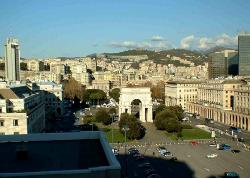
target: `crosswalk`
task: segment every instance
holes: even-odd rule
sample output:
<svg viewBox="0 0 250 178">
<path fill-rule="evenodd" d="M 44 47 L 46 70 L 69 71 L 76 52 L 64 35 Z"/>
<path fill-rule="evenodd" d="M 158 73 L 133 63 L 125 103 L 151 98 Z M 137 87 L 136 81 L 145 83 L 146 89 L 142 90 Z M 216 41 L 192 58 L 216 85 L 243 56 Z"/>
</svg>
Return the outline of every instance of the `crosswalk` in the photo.
<svg viewBox="0 0 250 178">
<path fill-rule="evenodd" d="M 158 143 L 146 143 L 142 144 L 144 143 L 139 144 L 141 143 L 135 144 L 130 144 L 126 145 L 128 147 L 133 147 L 137 148 L 150 147 L 148 146 L 155 147 L 171 145 L 182 145 L 189 144 L 193 145 L 204 144 L 209 144 L 214 142 L 214 140 L 196 140 L 194 141 L 188 141 L 174 142 Z M 110 144 L 114 147 L 118 147 L 123 148 L 125 147 L 125 144 L 116 143 L 112 143 L 114 144 Z M 221 141 L 219 140 L 217 140 L 217 143 L 221 143 Z"/>
</svg>

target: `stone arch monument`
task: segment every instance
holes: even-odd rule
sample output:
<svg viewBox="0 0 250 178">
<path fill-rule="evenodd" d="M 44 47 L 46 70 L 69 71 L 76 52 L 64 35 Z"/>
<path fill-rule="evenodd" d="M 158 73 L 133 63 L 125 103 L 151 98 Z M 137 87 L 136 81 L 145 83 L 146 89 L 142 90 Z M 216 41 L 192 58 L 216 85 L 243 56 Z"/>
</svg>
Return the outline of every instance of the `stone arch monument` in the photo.
<svg viewBox="0 0 250 178">
<path fill-rule="evenodd" d="M 146 87 L 142 87 L 132 88 L 126 87 L 128 88 L 121 88 L 119 102 L 119 115 L 120 117 L 121 113 L 127 113 L 131 114 L 131 102 L 137 99 L 141 101 L 140 107 L 139 111 L 140 121 L 145 122 L 153 122 L 152 103 L 151 93 L 150 88 Z"/>
</svg>

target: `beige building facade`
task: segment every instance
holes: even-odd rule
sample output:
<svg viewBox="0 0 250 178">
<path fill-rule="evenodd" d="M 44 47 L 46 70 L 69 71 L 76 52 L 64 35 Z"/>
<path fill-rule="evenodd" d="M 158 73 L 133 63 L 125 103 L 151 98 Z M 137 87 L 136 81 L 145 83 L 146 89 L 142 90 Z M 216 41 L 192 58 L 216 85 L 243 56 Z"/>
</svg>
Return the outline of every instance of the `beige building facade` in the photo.
<svg viewBox="0 0 250 178">
<path fill-rule="evenodd" d="M 40 92 L 35 92 L 31 91 L 28 87 L 20 85 L 19 86 L 0 88 L 0 97 L 1 95 L 0 104 L 0 134 L 3 135 L 20 134 L 35 133 L 42 132 L 45 127 L 45 111 L 43 99 L 43 94 Z"/>
<path fill-rule="evenodd" d="M 174 105 L 182 106 L 183 109 L 186 110 L 186 103 L 189 102 L 193 102 L 197 100 L 198 91 L 198 87 L 201 82 L 202 81 L 196 80 L 191 81 L 185 80 L 187 81 L 170 81 L 166 82 L 165 87 L 165 105 L 168 106 L 176 106 Z"/>
<path fill-rule="evenodd" d="M 213 119 L 218 122 L 222 123 L 226 125 L 238 127 L 245 130 L 250 131 L 250 114 L 249 116 L 250 107 L 249 109 L 250 88 L 246 81 L 240 80 L 212 80 L 205 83 L 200 84 L 198 91 L 198 97 L 196 101 L 187 103 L 187 111 L 193 113 L 199 114 L 201 117 Z"/>
</svg>

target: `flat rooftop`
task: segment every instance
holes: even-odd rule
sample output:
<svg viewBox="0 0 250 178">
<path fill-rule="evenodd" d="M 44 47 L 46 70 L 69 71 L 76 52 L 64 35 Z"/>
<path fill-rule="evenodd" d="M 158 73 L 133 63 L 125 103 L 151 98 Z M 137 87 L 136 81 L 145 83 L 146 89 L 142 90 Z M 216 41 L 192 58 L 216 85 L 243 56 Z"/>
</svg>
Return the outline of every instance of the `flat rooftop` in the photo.
<svg viewBox="0 0 250 178">
<path fill-rule="evenodd" d="M 73 170 L 79 170 L 92 168 L 94 167 L 111 166 L 112 162 L 109 157 L 109 152 L 112 152 L 110 148 L 105 145 L 107 141 L 103 141 L 103 138 L 98 138 L 103 133 L 97 132 L 85 132 L 87 133 L 80 132 L 75 133 L 52 133 L 21 135 L 0 136 L 0 151 L 1 155 L 0 168 L 0 173 L 10 173 L 33 172 L 50 171 Z"/>
</svg>

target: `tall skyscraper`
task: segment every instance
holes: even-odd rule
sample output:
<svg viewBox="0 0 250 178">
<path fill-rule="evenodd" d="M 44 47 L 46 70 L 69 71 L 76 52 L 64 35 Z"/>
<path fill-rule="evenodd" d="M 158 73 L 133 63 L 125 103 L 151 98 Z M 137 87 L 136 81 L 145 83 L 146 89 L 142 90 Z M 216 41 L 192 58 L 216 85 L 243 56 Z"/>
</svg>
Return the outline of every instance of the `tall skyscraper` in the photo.
<svg viewBox="0 0 250 178">
<path fill-rule="evenodd" d="M 211 57 L 211 61 L 209 63 L 209 79 L 221 77 L 226 77 L 230 75 L 234 75 L 232 76 L 238 75 L 238 52 L 234 50 L 224 50 L 224 51 L 212 53 L 210 56 Z"/>
<path fill-rule="evenodd" d="M 20 79 L 20 52 L 18 40 L 13 38 L 8 38 L 5 47 L 5 74 L 6 80 L 13 81 L 19 81 Z"/>
<path fill-rule="evenodd" d="M 239 60 L 239 75 L 246 76 L 250 76 L 250 33 L 246 33 L 244 34 L 240 34 L 238 37 L 238 42 Z"/>
</svg>

